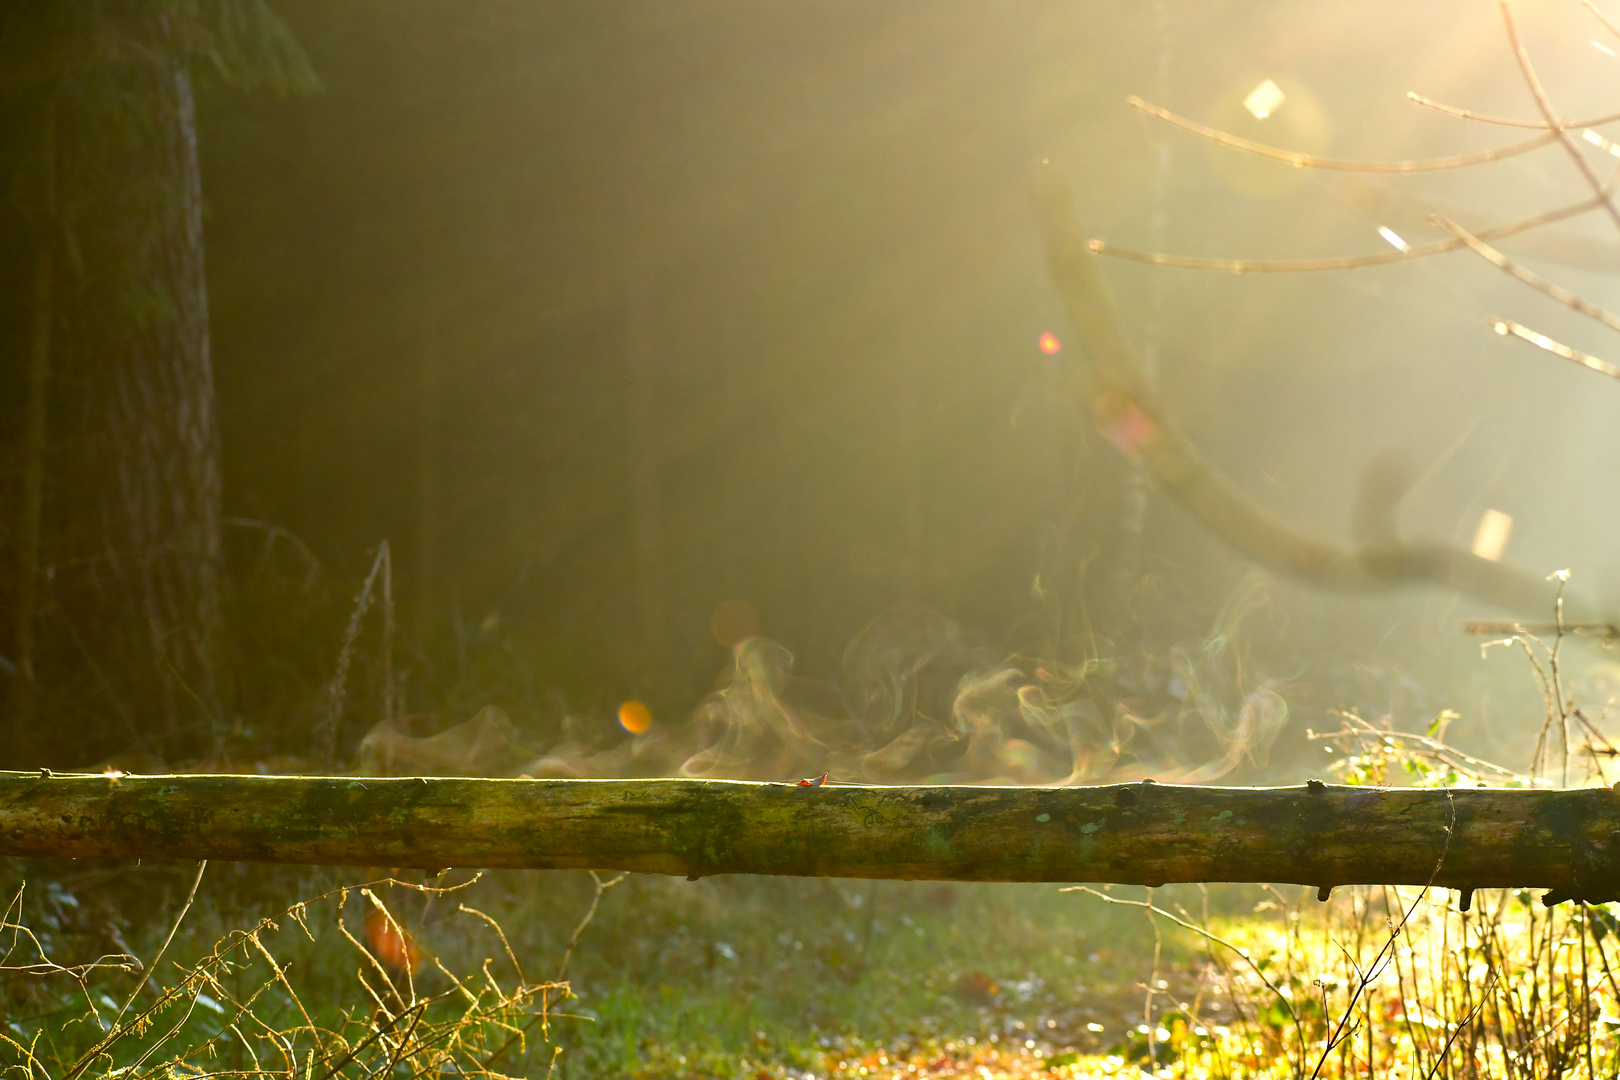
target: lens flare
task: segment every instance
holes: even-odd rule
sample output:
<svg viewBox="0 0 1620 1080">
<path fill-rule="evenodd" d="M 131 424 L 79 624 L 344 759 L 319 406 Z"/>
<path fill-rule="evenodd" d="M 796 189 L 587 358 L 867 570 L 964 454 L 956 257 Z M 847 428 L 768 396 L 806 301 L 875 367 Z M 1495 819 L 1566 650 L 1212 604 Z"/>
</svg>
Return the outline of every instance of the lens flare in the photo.
<svg viewBox="0 0 1620 1080">
<path fill-rule="evenodd" d="M 617 714 L 619 722 L 624 730 L 632 734 L 642 734 L 650 728 L 653 719 L 649 708 L 639 700 L 628 700 L 621 704 Z"/>
<path fill-rule="evenodd" d="M 1500 561 L 1512 532 L 1514 521 L 1512 516 L 1492 508 L 1485 511 L 1479 523 L 1472 547 L 1472 553 L 1478 557 L 1493 562 Z"/>
<path fill-rule="evenodd" d="M 1269 78 L 1256 85 L 1248 83 L 1238 84 L 1217 98 L 1206 119 L 1207 126 L 1234 136 L 1300 153 L 1322 155 L 1331 143 L 1329 115 L 1310 91 L 1286 78 Z M 1205 148 L 1215 172 L 1230 189 L 1252 197 L 1270 199 L 1290 194 L 1309 181 L 1306 169 L 1279 167 L 1278 163 L 1255 155 L 1239 153 L 1210 139 Z"/>
<path fill-rule="evenodd" d="M 1379 235 L 1393 247 L 1404 253 L 1410 251 L 1410 245 L 1402 237 L 1386 226 L 1380 225 L 1377 230 Z"/>
<path fill-rule="evenodd" d="M 1061 351 L 1062 347 L 1061 343 L 1055 335 L 1049 332 L 1043 332 L 1038 339 L 1038 347 L 1043 354 L 1054 355 Z"/>
<path fill-rule="evenodd" d="M 1267 79 L 1252 90 L 1243 100 L 1243 107 L 1258 120 L 1268 119 L 1281 105 L 1286 100 L 1286 96 L 1273 80 Z"/>
<path fill-rule="evenodd" d="M 1109 393 L 1094 403 L 1094 412 L 1104 435 L 1125 456 L 1134 456 L 1143 445 L 1158 434 L 1158 426 L 1135 402 L 1121 394 Z"/>
<path fill-rule="evenodd" d="M 364 924 L 366 942 L 374 956 L 385 965 L 400 971 L 417 972 L 424 958 L 424 951 L 411 933 L 400 926 L 379 909 L 373 908 L 365 915 Z"/>
<path fill-rule="evenodd" d="M 716 640 L 725 648 L 733 648 L 742 641 L 759 636 L 759 616 L 755 608 L 744 600 L 730 600 L 717 606 L 711 616 L 711 631 Z"/>
</svg>

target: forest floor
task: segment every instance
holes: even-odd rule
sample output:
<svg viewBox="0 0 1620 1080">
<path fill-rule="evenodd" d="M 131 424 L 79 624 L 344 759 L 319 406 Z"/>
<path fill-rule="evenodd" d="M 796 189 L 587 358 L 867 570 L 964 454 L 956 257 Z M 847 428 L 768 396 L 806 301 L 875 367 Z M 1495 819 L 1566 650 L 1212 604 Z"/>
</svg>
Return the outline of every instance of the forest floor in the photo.
<svg viewBox="0 0 1620 1080">
<path fill-rule="evenodd" d="M 597 877 L 582 872 L 448 872 L 440 877 L 224 864 L 107 864 L 0 860 L 0 883 L 13 891 L 0 936 L 0 1067 L 16 1078 L 416 1080 L 426 1076 L 625 1077 L 640 1080 L 872 1080 L 908 1077 L 1119 1077 L 1176 1080 L 1396 1076 L 1413 1080 L 1612 1078 L 1620 1060 L 1620 913 L 1616 905 L 1544 905 L 1531 892 L 1481 892 L 1466 913 L 1447 890 L 1340 888 L 1323 904 L 1312 889 L 1237 885 L 1156 889 L 1114 888 L 762 878 Z"/>
<path fill-rule="evenodd" d="M 1154 972 L 1154 929 L 1140 909 L 1119 908 L 1051 886 L 721 878 L 695 881 L 634 875 L 606 890 L 568 965 L 569 995 L 552 1005 L 548 1034 L 535 1031 L 496 1068 L 514 1075 L 686 1077 L 1052 1076 L 1082 1061 L 1111 1073 L 1143 1059 L 1146 987 Z M 553 977 L 594 894 L 585 873 L 501 871 L 442 898 L 396 887 L 375 891 L 420 948 L 414 992 L 430 995 L 451 984 L 439 968 L 512 982 L 514 962 L 534 981 Z M 20 914 L 52 959 L 63 964 L 126 951 L 150 961 L 186 897 L 194 867 L 175 864 L 117 867 L 11 861 L 0 865 L 11 889 L 28 879 Z M 227 936 L 305 897 L 369 880 L 364 872 L 303 871 L 225 864 L 208 867 L 197 899 L 155 975 L 167 985 Z M 116 1013 L 138 976 L 99 971 L 81 988 L 73 979 L 11 974 L 6 990 L 6 1035 L 34 1048 L 39 1060 L 70 1061 L 107 1026 L 88 1015 Z M 284 921 L 263 936 L 303 994 L 325 1011 L 367 1010 L 367 961 L 336 927 L 339 918 L 364 941 L 364 904 L 328 899 L 304 913 L 310 937 Z M 1196 996 L 1203 963 L 1184 937 L 1165 935 L 1157 970 L 1155 1017 Z M 1255 902 L 1259 889 L 1216 889 L 1223 907 Z M 487 924 L 462 916 L 461 904 L 486 913 L 504 929 L 511 954 Z M 217 1001 L 216 991 L 191 1011 L 204 1038 Z M 28 959 L 22 946 L 6 962 Z"/>
</svg>

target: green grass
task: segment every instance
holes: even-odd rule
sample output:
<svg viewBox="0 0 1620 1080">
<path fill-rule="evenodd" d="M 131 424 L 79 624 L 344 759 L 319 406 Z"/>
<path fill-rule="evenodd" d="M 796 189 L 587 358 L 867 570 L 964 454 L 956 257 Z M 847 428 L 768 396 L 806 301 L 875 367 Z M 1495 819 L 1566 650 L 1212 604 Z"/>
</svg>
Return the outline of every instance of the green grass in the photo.
<svg viewBox="0 0 1620 1080">
<path fill-rule="evenodd" d="M 1104 1075 L 1190 1080 L 1366 1076 L 1369 1072 L 1444 1080 L 1610 1076 L 1620 1056 L 1620 920 L 1609 906 L 1543 908 L 1532 894 L 1481 893 L 1465 916 L 1445 890 L 1341 889 L 1324 905 L 1312 889 L 1229 886 L 1157 889 L 1152 923 L 1133 887 L 1099 897 L 1045 886 L 630 876 L 606 889 L 570 960 L 567 989 L 552 983 L 595 892 L 589 874 L 496 872 L 447 893 L 399 882 L 342 891 L 366 875 L 230 865 L 209 866 L 200 895 L 146 992 L 117 1029 L 125 1035 L 81 1075 L 135 1077 L 266 1076 L 408 1080 L 425 1075 L 890 1080 L 901 1077 L 1052 1078 Z M 149 962 L 172 924 L 191 881 L 192 866 L 86 867 L 77 863 L 0 863 L 11 882 L 30 880 L 21 913 L 45 952 L 66 964 L 127 950 Z M 80 973 L 26 971 L 32 938 L 12 926 L 1 982 L 8 1075 L 35 1075 L 67 1080 L 135 988 L 133 972 L 104 966 Z M 371 957 L 387 954 L 366 921 L 384 905 L 424 953 L 413 984 Z M 1175 926 L 1174 918 L 1208 926 L 1230 945 Z M 298 897 L 316 897 L 295 917 L 277 914 Z M 287 973 L 285 985 L 274 979 L 268 955 Z"/>
<path fill-rule="evenodd" d="M 816 1071 L 828 1051 L 872 1045 L 899 1047 L 952 1040 L 1098 1043 L 1086 1024 L 1099 1023 L 1117 1039 L 1124 1036 L 1123 1008 L 1141 1009 L 1140 995 L 1123 994 L 1152 948 L 1146 921 L 1060 894 L 1055 887 L 804 881 L 670 881 L 636 878 L 604 911 L 575 979 L 581 1007 L 598 1018 L 564 1037 L 588 1066 L 620 1073 L 673 1071 L 681 1055 L 699 1071 L 723 1074 L 722 1061 L 768 1062 Z"/>
<path fill-rule="evenodd" d="M 518 1075 L 558 1076 L 755 1076 L 759 1070 L 824 1073 L 832 1061 L 881 1049 L 901 1055 L 1032 1044 L 1030 1054 L 1074 1047 L 1096 1051 L 1123 1040 L 1143 1008 L 1139 983 L 1151 962 L 1153 935 L 1143 916 L 1043 886 L 720 878 L 697 881 L 636 876 L 606 891 L 569 967 L 572 998 L 556 1005 L 549 1032 L 504 1058 L 503 1069 Z M 551 978 L 593 892 L 586 874 L 508 872 L 487 875 L 468 889 L 435 899 L 397 887 L 377 894 L 434 959 L 460 976 L 483 969 L 509 989 L 517 980 L 498 936 L 481 921 L 456 911 L 464 903 L 497 919 L 530 982 Z M 190 867 L 146 866 L 115 876 L 69 864 L 7 863 L 11 887 L 28 877 L 23 915 L 53 959 L 65 963 L 129 949 L 146 960 L 155 953 L 185 894 Z M 223 937 L 295 901 L 360 876 L 224 865 L 209 868 L 197 904 L 183 924 L 157 977 L 167 987 Z M 70 976 L 6 975 L 7 1033 L 62 1069 L 101 1034 L 87 1006 L 126 998 L 136 976 L 122 971 L 98 971 L 80 987 Z M 363 1016 L 368 1003 L 358 981 L 364 958 L 337 929 L 338 903 L 335 897 L 310 906 L 308 938 L 288 919 L 262 937 L 322 1026 L 337 1025 L 344 1008 Z M 268 969 L 247 957 L 221 977 L 238 1001 L 249 996 Z M 277 991 L 261 997 L 256 1009 L 275 1027 L 295 1026 L 297 1010 Z M 221 1025 L 220 1014 L 197 1008 L 179 1042 L 205 1038 Z M 417 993 L 434 994 L 452 985 L 430 961 L 416 975 Z M 342 915 L 360 938 L 364 903 L 352 892 Z M 1193 954 L 1174 942 L 1161 964 L 1167 971 Z M 226 1039 L 217 1066 L 246 1053 Z"/>
</svg>

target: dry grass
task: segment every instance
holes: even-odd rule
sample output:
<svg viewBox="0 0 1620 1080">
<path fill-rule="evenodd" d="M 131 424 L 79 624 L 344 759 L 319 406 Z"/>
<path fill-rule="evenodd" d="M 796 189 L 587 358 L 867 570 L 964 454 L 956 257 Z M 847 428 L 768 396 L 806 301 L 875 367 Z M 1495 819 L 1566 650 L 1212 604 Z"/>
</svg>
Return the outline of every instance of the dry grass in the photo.
<svg viewBox="0 0 1620 1080">
<path fill-rule="evenodd" d="M 1357 887 L 1331 898 L 1274 890 L 1246 916 L 1211 919 L 1207 901 L 1195 912 L 1183 904 L 1130 899 L 1079 887 L 1106 902 L 1139 907 L 1153 925 L 1193 935 L 1204 950 L 1204 968 L 1179 996 L 1155 967 L 1147 982 L 1143 1022 L 1117 1055 L 1073 1065 L 1097 1071 L 1138 1063 L 1176 1077 L 1342 1077 L 1383 1075 L 1418 1078 L 1502 1076 L 1514 1078 L 1611 1077 L 1620 1072 L 1620 952 L 1620 924 L 1610 904 L 1571 904 L 1564 897 L 1497 890 L 1477 895 L 1430 888 Z M 1310 735 L 1339 751 L 1333 769 L 1348 783 L 1386 786 L 1396 782 L 1440 786 L 1569 784 L 1573 770 L 1584 770 L 1587 784 L 1608 784 L 1615 748 L 1583 711 L 1562 672 L 1563 626 L 1561 592 L 1549 640 L 1519 628 L 1488 644 L 1522 649 L 1539 681 L 1547 705 L 1528 773 L 1520 774 L 1460 751 L 1444 740 L 1454 713 L 1441 712 L 1423 733 L 1396 731 L 1388 718 L 1374 724 L 1353 713 L 1340 713 L 1338 730 Z"/>
<path fill-rule="evenodd" d="M 311 897 L 223 937 L 199 960 L 165 973 L 160 962 L 192 903 L 189 897 L 163 946 L 145 969 L 132 954 L 105 956 L 76 968 L 57 965 L 21 919 L 23 891 L 14 895 L 0 930 L 9 938 L 0 973 L 75 983 L 77 1004 L 60 1023 L 36 1030 L 27 1044 L 0 1030 L 8 1075 L 34 1077 L 263 1077 L 314 1078 L 453 1075 L 481 1077 L 533 1072 L 532 1050 L 546 1042 L 570 987 L 561 977 L 590 913 L 577 929 L 556 979 L 528 978 L 497 922 L 455 899 L 473 881 L 447 886 L 414 884 L 388 878 Z M 410 902 L 456 906 L 449 918 L 467 922 L 457 933 L 485 936 L 501 950 L 474 970 L 456 972 L 425 951 L 394 910 Z M 102 974 L 139 971 L 135 987 L 121 1004 L 108 994 Z M 353 976 L 342 989 L 330 986 L 334 947 L 349 956 Z M 28 998 L 26 990 L 7 995 L 13 1009 Z M 312 948 L 327 951 L 323 962 L 313 962 Z"/>
<path fill-rule="evenodd" d="M 1089 1068 L 1158 1063 L 1160 1074 L 1179 1077 L 1344 1077 L 1383 1074 L 1406 1077 L 1612 1077 L 1620 1065 L 1620 1011 L 1616 1005 L 1614 917 L 1606 908 L 1586 905 L 1543 909 L 1530 895 L 1501 892 L 1476 898 L 1469 913 L 1458 910 L 1449 895 L 1433 890 L 1358 887 L 1322 905 L 1306 889 L 1291 897 L 1276 891 L 1248 917 L 1213 921 L 1184 907 L 1105 897 L 1116 903 L 1138 903 L 1153 920 L 1187 926 L 1206 943 L 1205 964 L 1189 987 L 1173 988 L 1155 973 L 1147 984 L 1160 990 L 1137 1032 L 1113 1056 L 1083 1063 Z"/>
</svg>

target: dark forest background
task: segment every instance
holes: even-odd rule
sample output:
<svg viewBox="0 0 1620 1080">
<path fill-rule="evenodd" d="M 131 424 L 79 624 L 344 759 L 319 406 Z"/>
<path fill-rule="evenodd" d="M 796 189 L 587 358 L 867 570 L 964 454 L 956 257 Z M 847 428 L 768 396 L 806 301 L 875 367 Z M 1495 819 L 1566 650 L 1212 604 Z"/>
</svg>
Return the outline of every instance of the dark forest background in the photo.
<svg viewBox="0 0 1620 1080">
<path fill-rule="evenodd" d="M 801 674 L 828 674 L 872 619 L 950 626 L 984 656 L 1125 658 L 1115 689 L 1149 712 L 1166 701 L 1151 658 L 1211 631 L 1237 588 L 1262 589 L 1244 638 L 1303 726 L 1330 704 L 1421 712 L 1449 702 L 1481 713 L 1495 686 L 1455 627 L 1465 606 L 1433 594 L 1339 601 L 1264 581 L 1155 497 L 1142 515 L 1130 471 L 1059 390 L 1069 356 L 1036 348 L 1042 332 L 1066 333 L 1041 262 L 1027 178 L 1044 157 L 1060 162 L 1100 231 L 1174 249 L 1309 252 L 1367 243 L 1368 218 L 1312 185 L 1243 191 L 1201 147 L 1152 127 L 1121 104 L 1127 92 L 1166 97 L 1197 116 L 1286 61 L 1333 115 L 1374 121 L 1297 132 L 1347 156 L 1397 155 L 1433 144 L 1439 129 L 1389 121 L 1414 70 L 1490 99 L 1497 58 L 1443 64 L 1417 43 L 1456 14 L 1295 13 L 1259 4 L 722 2 L 306 2 L 130 3 L 14 5 L 0 20 L 0 166 L 10 193 L 0 211 L 0 599 L 10 765 L 318 759 L 337 666 L 354 666 L 338 716 L 338 765 L 377 719 L 426 735 L 496 703 L 540 746 L 572 723 L 609 742 L 626 698 L 679 725 L 731 665 L 732 618 L 791 649 Z M 1530 566 L 1575 565 L 1602 592 L 1608 565 L 1590 430 L 1603 424 L 1574 383 L 1500 353 L 1476 316 L 1495 279 L 1410 267 L 1368 277 L 1254 282 L 1110 266 L 1122 304 L 1188 429 L 1251 491 L 1289 514 L 1343 533 L 1354 481 L 1370 456 L 1395 444 L 1436 475 L 1415 514 L 1444 533 L 1467 532 L 1485 506 L 1511 506 Z M 28 556 L 30 389 L 45 294 L 50 341 L 37 554 Z M 344 629 L 384 540 L 393 626 L 374 609 L 349 650 Z M 17 668 L 28 562 L 38 570 L 27 686 Z M 1544 180 L 1530 168 L 1472 198 L 1505 199 Z"/>
</svg>

